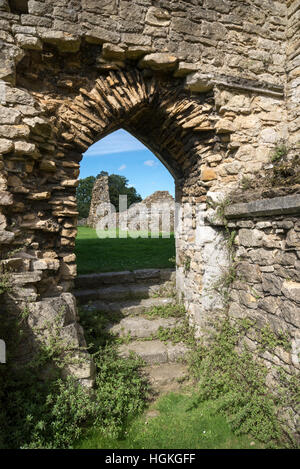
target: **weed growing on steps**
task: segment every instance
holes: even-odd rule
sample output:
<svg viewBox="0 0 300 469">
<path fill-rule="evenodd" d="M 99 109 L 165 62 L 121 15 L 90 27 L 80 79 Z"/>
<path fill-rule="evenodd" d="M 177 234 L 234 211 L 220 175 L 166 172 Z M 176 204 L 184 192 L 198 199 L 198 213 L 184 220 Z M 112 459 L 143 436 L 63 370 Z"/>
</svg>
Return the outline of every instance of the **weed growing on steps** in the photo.
<svg viewBox="0 0 300 469">
<path fill-rule="evenodd" d="M 172 344 L 183 343 L 191 347 L 196 345 L 195 337 L 195 333 L 194 329 L 190 325 L 187 318 L 174 327 L 170 328 L 166 328 L 160 327 L 157 333 L 151 337 L 153 339 L 157 339 L 163 342 L 171 342 Z"/>
<path fill-rule="evenodd" d="M 174 304 L 169 304 L 161 306 L 157 306 L 153 307 L 144 313 L 145 316 L 150 319 L 161 318 L 169 318 L 173 317 L 178 318 L 185 317 L 186 313 L 186 310 L 184 306 L 180 303 L 176 303 Z"/>
</svg>

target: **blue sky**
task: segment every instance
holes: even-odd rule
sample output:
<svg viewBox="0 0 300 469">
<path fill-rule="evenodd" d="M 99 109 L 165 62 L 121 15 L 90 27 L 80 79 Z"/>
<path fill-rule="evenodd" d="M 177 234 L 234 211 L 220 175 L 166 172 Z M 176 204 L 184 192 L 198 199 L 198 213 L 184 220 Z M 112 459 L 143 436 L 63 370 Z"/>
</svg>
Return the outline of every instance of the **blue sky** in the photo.
<svg viewBox="0 0 300 469">
<path fill-rule="evenodd" d="M 174 180 L 169 172 L 153 153 L 149 150 L 138 140 L 129 133 L 122 129 L 120 129 L 111 134 L 92 145 L 84 154 L 80 166 L 80 178 L 84 178 L 91 175 L 95 176 L 103 170 L 109 173 L 119 174 L 125 176 L 129 181 L 128 185 L 136 188 L 138 193 L 144 198 L 149 195 L 158 190 L 168 190 L 174 197 Z"/>
</svg>

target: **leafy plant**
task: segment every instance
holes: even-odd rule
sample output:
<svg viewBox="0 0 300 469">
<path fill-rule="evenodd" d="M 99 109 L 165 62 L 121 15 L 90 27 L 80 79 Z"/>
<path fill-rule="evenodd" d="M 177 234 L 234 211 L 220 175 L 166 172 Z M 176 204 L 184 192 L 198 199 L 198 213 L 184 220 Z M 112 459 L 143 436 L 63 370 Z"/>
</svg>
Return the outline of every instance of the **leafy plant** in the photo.
<svg viewBox="0 0 300 469">
<path fill-rule="evenodd" d="M 173 256 L 168 259 L 170 263 L 174 266 L 176 266 L 176 256 Z"/>
<path fill-rule="evenodd" d="M 189 324 L 188 318 L 172 328 L 166 328 L 160 327 L 158 331 L 153 338 L 156 338 L 164 342 L 170 342 L 174 344 L 182 342 L 188 345 L 193 346 L 195 343 L 195 337 L 194 330 Z"/>
<path fill-rule="evenodd" d="M 139 371 L 143 363 L 141 359 L 136 357 L 130 357 L 126 359 L 119 357 L 114 346 L 108 346 L 98 352 L 95 356 L 97 370 L 95 390 L 95 400 L 96 410 L 94 422 L 93 424 L 104 431 L 108 434 L 119 438 L 123 433 L 128 420 L 140 413 L 145 408 L 145 401 L 148 395 L 148 384 L 146 379 L 142 377 Z"/>
<path fill-rule="evenodd" d="M 251 187 L 251 183 L 252 181 L 250 177 L 248 176 L 243 176 L 241 182 L 241 187 L 243 191 L 244 189 L 244 191 L 250 188 Z"/>
<path fill-rule="evenodd" d="M 13 363 L 12 356 L 0 375 L 0 448 L 71 448 L 76 440 L 82 435 L 85 429 L 96 426 L 98 430 L 116 436 L 120 435 L 128 419 L 142 410 L 148 395 L 148 383 L 140 372 L 141 360 L 133 357 L 126 359 L 118 356 L 115 345 L 107 345 L 111 339 L 101 330 L 99 322 L 96 331 L 101 337 L 101 346 L 94 347 L 97 351 L 94 356 L 96 367 L 96 377 L 94 389 L 88 390 L 72 377 L 61 380 L 61 369 L 67 364 L 79 362 L 74 353 L 73 344 L 65 342 L 61 333 L 63 311 L 59 312 L 55 321 L 44 325 L 47 330 L 47 339 L 39 342 L 39 351 L 31 361 L 19 367 L 9 365 Z M 16 342 L 16 331 L 20 331 L 20 325 L 25 326 L 30 312 L 25 308 L 18 321 L 9 321 L 4 331 L 4 321 L 0 324 L 2 336 L 7 338 L 9 345 L 9 354 L 14 349 Z M 86 320 L 90 327 L 97 324 L 94 318 Z"/>
<path fill-rule="evenodd" d="M 289 150 L 285 142 L 283 141 L 277 145 L 271 155 L 271 162 L 276 163 L 280 161 L 285 157 L 287 156 Z"/>
<path fill-rule="evenodd" d="M 161 306 L 156 306 L 151 309 L 147 310 L 144 314 L 148 316 L 150 318 L 158 318 L 156 317 L 165 318 L 175 317 L 177 318 L 184 317 L 186 314 L 186 310 L 183 304 L 179 303 L 171 304 L 173 303 Z"/>
<path fill-rule="evenodd" d="M 0 275 L 0 295 L 2 295 L 4 293 L 9 291 L 11 287 L 11 283 L 9 274 L 8 272 L 4 272 L 4 273 Z"/>
<path fill-rule="evenodd" d="M 183 266 L 184 274 L 187 275 L 187 274 L 190 270 L 191 262 L 191 258 L 188 256 L 186 256 L 184 261 Z"/>
<path fill-rule="evenodd" d="M 280 444 L 294 445 L 291 440 L 286 440 L 286 434 L 284 428 L 277 415 L 281 404 L 280 394 L 268 390 L 266 384 L 267 368 L 261 363 L 255 360 L 252 353 L 245 347 L 240 351 L 237 347 L 245 333 L 253 326 L 253 322 L 241 321 L 234 326 L 227 318 L 221 325 L 208 347 L 198 343 L 190 357 L 190 370 L 198 382 L 198 395 L 194 405 L 196 406 L 205 401 L 211 399 L 216 400 L 216 410 L 226 416 L 233 430 L 238 434 L 248 434 L 271 447 Z M 299 381 L 296 388 L 296 379 L 290 387 L 289 406 L 295 399 L 295 394 L 299 395 Z"/>
</svg>

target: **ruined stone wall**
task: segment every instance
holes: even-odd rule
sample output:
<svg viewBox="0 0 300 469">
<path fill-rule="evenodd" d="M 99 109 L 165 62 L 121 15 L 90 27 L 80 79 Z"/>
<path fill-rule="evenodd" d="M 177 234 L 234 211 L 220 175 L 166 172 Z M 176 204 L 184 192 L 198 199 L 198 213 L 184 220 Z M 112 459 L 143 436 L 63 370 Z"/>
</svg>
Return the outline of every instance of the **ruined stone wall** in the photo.
<svg viewBox="0 0 300 469">
<path fill-rule="evenodd" d="M 21 0 L 17 3 L 24 7 L 19 9 L 21 16 L 8 13 L 10 0 L 1 0 L 1 6 L 4 31 L 8 33 L 4 38 L 12 45 L 9 35 L 11 31 L 10 26 L 14 26 L 12 31 L 17 43 L 26 49 L 41 47 L 41 40 L 48 43 L 60 45 L 63 50 L 75 51 L 79 46 L 80 39 L 84 37 L 91 44 L 111 43 L 111 52 L 105 53 L 104 58 L 114 54 L 116 59 L 123 60 L 122 48 L 127 51 L 127 57 L 136 58 L 150 52 L 166 52 L 175 54 L 180 61 L 187 62 L 191 65 L 182 64 L 176 74 L 185 74 L 193 69 L 208 73 L 226 74 L 238 77 L 244 77 L 276 84 L 283 84 L 285 55 L 284 41 L 286 21 L 286 1 L 254 0 L 243 1 L 209 0 L 178 1 L 150 0 L 73 0 L 64 5 L 60 0 L 30 1 Z M 14 13 L 18 12 L 17 8 L 12 8 Z"/>
<path fill-rule="evenodd" d="M 228 229 L 235 234 L 236 255 L 235 260 L 235 277 L 230 289 L 230 296 L 229 317 L 235 321 L 248 319 L 254 324 L 249 329 L 243 342 L 257 356 L 263 360 L 269 370 L 268 381 L 269 386 L 275 389 L 278 381 L 278 367 L 284 370 L 291 376 L 299 372 L 300 324 L 300 224 L 299 216 L 300 210 L 300 196 L 287 196 L 250 203 L 233 205 L 227 209 L 228 223 Z M 289 410 L 289 426 L 295 432 L 299 431 L 299 413 L 296 407 Z"/>
<path fill-rule="evenodd" d="M 127 211 L 117 213 L 117 225 L 122 229 L 151 231 L 153 237 L 155 232 L 157 233 L 163 231 L 167 235 L 174 232 L 175 208 L 175 201 L 168 191 L 156 191 L 141 202 L 133 205 Z"/>
<path fill-rule="evenodd" d="M 299 331 L 300 291 L 299 263 L 300 255 L 300 227 L 298 214 L 300 210 L 300 196 L 288 196 L 280 198 L 268 199 L 254 203 L 237 204 L 229 207 L 226 211 L 228 219 L 228 228 L 235 231 L 236 261 L 236 279 L 233 284 L 229 313 L 232 317 L 241 318 L 248 316 L 258 321 L 259 329 L 268 323 L 277 334 L 284 331 L 288 334 L 291 347 L 289 352 L 277 350 L 274 364 L 281 364 L 299 368 L 299 359 L 298 354 L 300 339 Z M 272 361 L 271 355 L 266 354 L 265 359 Z M 254 342 L 251 349 L 255 348 Z"/>
<path fill-rule="evenodd" d="M 110 202 L 109 191 L 108 175 L 102 175 L 97 178 L 93 186 L 91 202 L 88 219 L 87 220 L 87 225 L 95 228 L 96 224 L 100 217 L 105 215 L 105 213 L 98 213 L 97 210 L 100 204 L 105 204 L 108 210 Z"/>
<path fill-rule="evenodd" d="M 111 229 L 119 228 L 123 231 L 144 231 L 143 235 L 147 235 L 149 231 L 156 232 L 163 230 L 166 234 L 170 233 L 174 233 L 175 211 L 175 201 L 168 191 L 157 191 L 147 197 L 141 202 L 133 204 L 126 210 L 116 212 L 116 207 L 110 206 L 108 180 L 108 176 L 104 176 L 96 180 L 92 194 L 92 199 L 89 216 L 85 224 L 94 228 L 102 229 L 113 228 Z"/>
<path fill-rule="evenodd" d="M 210 298 L 209 286 L 213 277 L 220 275 L 227 264 L 224 226 L 216 226 L 208 216 L 211 205 L 236 192 L 249 179 L 262 178 L 260 185 L 266 187 L 265 177 L 270 165 L 270 156 L 281 140 L 295 141 L 297 133 L 298 79 L 296 50 L 299 2 L 260 0 L 235 1 L 209 0 L 172 1 L 74 0 L 63 5 L 61 1 L 17 1 L 0 0 L 0 206 L 0 235 L 2 264 L 8 266 L 14 284 L 1 305 L 2 309 L 21 311 L 30 302 L 34 315 L 36 301 L 50 302 L 71 290 L 76 272 L 74 249 L 77 223 L 76 190 L 81 154 L 97 140 L 121 127 L 132 133 L 151 149 L 170 171 L 176 181 L 176 201 L 189 204 L 184 227 L 177 241 L 177 282 L 189 312 L 201 330 L 205 332 L 205 323 L 213 321 L 213 310 L 217 313 L 223 306 Z M 80 342 L 80 333 L 74 329 L 73 336 Z M 287 189 L 296 192 L 300 187 Z"/>
<path fill-rule="evenodd" d="M 288 0 L 287 3 L 288 10 L 287 15 L 287 61 L 286 65 L 287 77 L 287 104 L 289 127 L 289 145 L 294 154 L 299 154 L 300 142 L 299 134 L 300 130 L 300 71 L 299 73 L 300 65 L 300 2 L 297 0 Z"/>
</svg>

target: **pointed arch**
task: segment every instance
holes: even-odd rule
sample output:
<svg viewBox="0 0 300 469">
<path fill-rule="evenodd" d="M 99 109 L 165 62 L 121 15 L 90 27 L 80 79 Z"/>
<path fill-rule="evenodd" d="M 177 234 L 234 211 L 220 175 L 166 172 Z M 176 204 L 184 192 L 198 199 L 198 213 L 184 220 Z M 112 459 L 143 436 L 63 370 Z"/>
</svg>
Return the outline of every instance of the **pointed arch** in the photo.
<svg viewBox="0 0 300 469">
<path fill-rule="evenodd" d="M 211 141 L 214 131 L 213 103 L 208 101 L 206 96 L 190 97 L 181 86 L 177 87 L 156 77 L 147 78 L 138 70 L 124 72 L 120 71 L 116 72 L 111 71 L 107 76 L 102 76 L 96 79 L 89 88 L 80 88 L 79 93 L 73 98 L 65 98 L 56 109 L 56 120 L 57 138 L 61 150 L 68 152 L 71 148 L 82 155 L 93 143 L 122 127 L 136 137 L 157 156 L 168 169 L 176 181 L 182 182 L 193 166 L 199 162 L 199 148 Z"/>
</svg>

